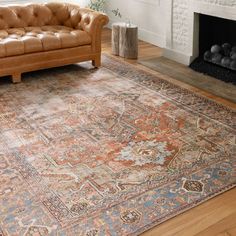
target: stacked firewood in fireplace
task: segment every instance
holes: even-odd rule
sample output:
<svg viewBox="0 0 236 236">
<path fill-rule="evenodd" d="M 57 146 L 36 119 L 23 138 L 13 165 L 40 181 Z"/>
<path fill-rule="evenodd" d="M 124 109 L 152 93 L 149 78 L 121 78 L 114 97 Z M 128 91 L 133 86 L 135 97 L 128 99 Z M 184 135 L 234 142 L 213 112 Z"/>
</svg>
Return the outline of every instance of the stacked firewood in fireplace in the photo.
<svg viewBox="0 0 236 236">
<path fill-rule="evenodd" d="M 232 46 L 232 45 L 228 43 L 224 43 L 223 45 L 213 45 L 210 50 L 206 51 L 204 54 L 204 60 L 211 63 L 216 64 L 229 69 L 234 70 L 236 71 L 236 46 Z"/>
</svg>

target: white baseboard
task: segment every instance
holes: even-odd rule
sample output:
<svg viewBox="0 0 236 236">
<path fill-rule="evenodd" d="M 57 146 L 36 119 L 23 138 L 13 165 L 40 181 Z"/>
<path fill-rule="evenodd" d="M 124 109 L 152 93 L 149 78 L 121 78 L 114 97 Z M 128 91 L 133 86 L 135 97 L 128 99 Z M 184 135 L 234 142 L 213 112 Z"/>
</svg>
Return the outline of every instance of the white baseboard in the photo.
<svg viewBox="0 0 236 236">
<path fill-rule="evenodd" d="M 157 46 L 163 48 L 165 47 L 165 37 L 162 35 L 157 34 L 153 32 L 140 28 L 139 29 L 139 39 L 145 41 L 149 43 Z"/>
<path fill-rule="evenodd" d="M 192 60 L 192 56 L 172 49 L 165 48 L 164 51 L 163 56 L 172 60 L 176 61 L 185 65 L 190 65 L 190 64 Z"/>
<path fill-rule="evenodd" d="M 149 31 L 145 29 L 139 27 L 138 31 L 139 33 L 139 39 L 149 43 L 157 46 L 162 48 L 165 47 L 165 36 L 154 33 L 156 32 Z M 108 25 L 108 28 L 111 28 L 113 23 L 117 22 L 119 21 L 110 18 L 110 21 Z"/>
</svg>

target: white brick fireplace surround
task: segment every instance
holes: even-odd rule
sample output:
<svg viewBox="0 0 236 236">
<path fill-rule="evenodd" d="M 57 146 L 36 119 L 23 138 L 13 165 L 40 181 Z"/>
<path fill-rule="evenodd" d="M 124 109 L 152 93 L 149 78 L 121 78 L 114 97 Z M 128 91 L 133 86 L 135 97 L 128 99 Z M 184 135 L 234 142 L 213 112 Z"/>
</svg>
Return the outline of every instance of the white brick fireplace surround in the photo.
<svg viewBox="0 0 236 236">
<path fill-rule="evenodd" d="M 204 14 L 208 15 L 215 16 L 227 19 L 236 20 L 236 0 L 166 0 L 166 25 L 167 29 L 166 34 L 166 48 L 164 51 L 164 56 L 184 64 L 188 65 L 198 56 L 199 46 L 199 14 Z"/>
</svg>

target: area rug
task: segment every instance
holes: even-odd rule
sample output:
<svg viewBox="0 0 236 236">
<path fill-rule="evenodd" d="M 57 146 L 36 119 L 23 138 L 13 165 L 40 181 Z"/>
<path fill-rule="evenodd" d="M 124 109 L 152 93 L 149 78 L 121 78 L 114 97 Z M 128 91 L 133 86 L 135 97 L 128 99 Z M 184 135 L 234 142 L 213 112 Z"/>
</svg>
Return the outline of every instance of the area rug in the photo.
<svg viewBox="0 0 236 236">
<path fill-rule="evenodd" d="M 234 187 L 236 183 L 235 135 L 236 113 L 230 109 L 170 83 L 134 66 L 104 54 L 102 67 L 97 70 L 91 68 L 87 62 L 77 66 L 72 66 L 39 72 L 29 73 L 20 84 L 2 83 L 0 89 L 0 235 L 44 235 L 74 236 L 83 235 L 91 236 L 100 235 L 137 235 L 213 197 Z"/>
</svg>

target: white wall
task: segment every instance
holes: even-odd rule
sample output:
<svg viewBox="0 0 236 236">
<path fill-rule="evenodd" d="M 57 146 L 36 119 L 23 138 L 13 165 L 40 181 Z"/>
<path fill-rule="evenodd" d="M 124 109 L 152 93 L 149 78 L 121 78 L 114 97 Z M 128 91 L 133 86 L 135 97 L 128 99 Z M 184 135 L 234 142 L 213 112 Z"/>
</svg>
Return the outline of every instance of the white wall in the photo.
<svg viewBox="0 0 236 236">
<path fill-rule="evenodd" d="M 165 21 L 163 18 L 164 4 L 162 3 L 166 0 L 118 0 L 120 1 L 114 0 L 108 0 L 106 8 L 108 14 L 110 18 L 110 27 L 113 22 L 122 21 L 127 21 L 127 18 L 129 18 L 132 24 L 138 25 L 139 29 L 139 38 L 152 44 L 157 45 L 161 47 L 165 47 Z M 119 8 L 122 15 L 122 19 L 115 17 L 111 10 Z"/>
<path fill-rule="evenodd" d="M 53 1 L 57 1 L 71 3 L 77 4 L 82 7 L 88 6 L 87 5 L 89 1 L 90 0 L 50 0 Z"/>
</svg>

